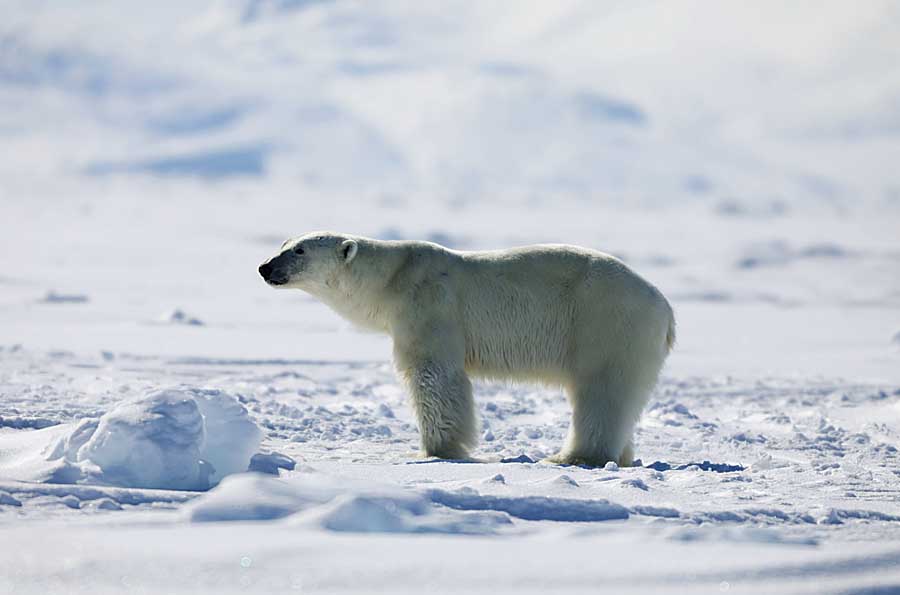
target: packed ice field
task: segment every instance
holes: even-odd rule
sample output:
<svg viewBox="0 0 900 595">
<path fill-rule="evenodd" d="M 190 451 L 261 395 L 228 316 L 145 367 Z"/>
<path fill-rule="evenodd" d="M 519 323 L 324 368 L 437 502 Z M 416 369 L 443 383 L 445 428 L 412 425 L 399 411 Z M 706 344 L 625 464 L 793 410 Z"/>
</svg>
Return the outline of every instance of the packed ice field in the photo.
<svg viewBox="0 0 900 595">
<path fill-rule="evenodd" d="M 894 593 L 900 590 L 900 182 L 895 163 L 900 151 L 900 13 L 888 2 L 723 6 L 650 2 L 445 4 L 224 1 L 207 4 L 103 2 L 80 6 L 0 1 L 0 417 L 0 593 L 434 592 L 439 593 Z M 561 389 L 527 384 L 475 382 L 481 441 L 469 461 L 424 459 L 413 412 L 391 364 L 391 339 L 359 331 L 307 295 L 267 288 L 255 269 L 288 238 L 316 229 L 331 229 L 386 239 L 426 239 L 463 251 L 562 241 L 615 254 L 662 290 L 674 307 L 679 339 L 635 433 L 635 466 L 592 468 L 542 463 L 562 447 L 571 410 Z"/>
</svg>

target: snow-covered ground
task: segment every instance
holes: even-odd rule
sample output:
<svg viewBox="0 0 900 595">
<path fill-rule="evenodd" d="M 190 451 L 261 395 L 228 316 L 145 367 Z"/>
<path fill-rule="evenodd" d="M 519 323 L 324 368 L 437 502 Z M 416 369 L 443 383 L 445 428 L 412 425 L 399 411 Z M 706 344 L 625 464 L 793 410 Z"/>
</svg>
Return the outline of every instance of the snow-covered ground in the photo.
<svg viewBox="0 0 900 595">
<path fill-rule="evenodd" d="M 0 593 L 447 592 L 583 592 L 900 593 L 900 114 L 900 13 L 893 3 L 470 2 L 431 3 L 258 0 L 64 3 L 2 0 L 0 12 Z M 476 384 L 483 436 L 472 463 L 422 460 L 407 399 L 390 368 L 388 339 L 360 333 L 300 292 L 272 292 L 255 270 L 290 235 L 324 227 L 384 238 L 428 239 L 466 250 L 547 241 L 580 244 L 615 253 L 660 287 L 675 306 L 680 339 L 635 436 L 641 467 L 595 469 L 535 463 L 560 448 L 568 410 L 561 391 L 533 386 Z"/>
</svg>

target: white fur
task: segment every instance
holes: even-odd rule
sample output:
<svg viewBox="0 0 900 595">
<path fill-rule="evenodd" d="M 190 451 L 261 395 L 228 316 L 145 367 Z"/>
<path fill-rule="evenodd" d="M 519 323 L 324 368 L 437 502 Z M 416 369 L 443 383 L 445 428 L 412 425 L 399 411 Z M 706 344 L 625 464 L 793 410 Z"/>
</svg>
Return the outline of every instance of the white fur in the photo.
<svg viewBox="0 0 900 595">
<path fill-rule="evenodd" d="M 269 261 L 290 280 L 280 286 L 300 288 L 311 293 L 355 324 L 392 335 L 395 365 L 411 391 L 425 455 L 447 458 L 465 458 L 478 439 L 470 376 L 543 382 L 565 386 L 573 412 L 567 441 L 561 452 L 549 460 L 560 463 L 602 465 L 611 460 L 629 466 L 633 460 L 632 433 L 674 340 L 674 317 L 669 304 L 659 291 L 617 259 L 597 251 L 562 245 L 544 245 L 485 252 L 460 252 L 427 242 L 383 241 L 321 231 L 285 243 L 282 253 Z"/>
</svg>

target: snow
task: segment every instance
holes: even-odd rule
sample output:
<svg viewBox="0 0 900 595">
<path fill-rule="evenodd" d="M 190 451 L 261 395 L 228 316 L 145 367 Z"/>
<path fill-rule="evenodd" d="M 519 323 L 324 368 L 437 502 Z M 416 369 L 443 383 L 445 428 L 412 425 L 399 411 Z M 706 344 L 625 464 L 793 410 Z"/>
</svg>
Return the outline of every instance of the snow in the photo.
<svg viewBox="0 0 900 595">
<path fill-rule="evenodd" d="M 513 3 L 347 3 L 277 0 L 48 3 L 8 0 L 0 20 L 0 548 L 0 593 L 239 592 L 617 592 L 844 593 L 889 592 L 900 583 L 900 245 L 900 177 L 893 156 L 900 153 L 898 13 L 890 2 L 718 5 L 697 2 Z M 680 338 L 636 432 L 636 467 L 567 468 L 540 462 L 563 444 L 568 421 L 566 397 L 557 388 L 476 382 L 481 442 L 469 461 L 420 459 L 415 422 L 391 364 L 389 339 L 356 331 L 316 301 L 298 292 L 275 292 L 261 283 L 255 268 L 289 236 L 324 227 L 383 238 L 422 238 L 465 250 L 559 241 L 590 246 L 618 255 L 661 288 L 675 306 Z"/>
<path fill-rule="evenodd" d="M 214 489 L 191 503 L 186 509 L 188 519 L 193 522 L 256 521 L 283 519 L 292 526 L 338 532 L 369 533 L 445 533 L 490 534 L 498 528 L 511 523 L 508 515 L 493 512 L 463 513 L 446 510 L 433 504 L 446 504 L 446 496 L 405 491 L 389 485 L 384 486 L 367 482 L 348 482 L 339 478 L 307 471 L 298 476 L 282 479 L 251 473 L 230 476 Z M 494 511 L 503 509 L 470 500 L 447 507 L 467 511 Z"/>
<path fill-rule="evenodd" d="M 246 471 L 262 436 L 260 429 L 248 418 L 246 409 L 233 397 L 217 390 L 176 388 L 153 391 L 137 400 L 119 405 L 96 419 L 89 418 L 32 432 L 24 442 L 15 434 L 0 435 L 0 450 L 5 445 L 16 455 L 0 461 L 7 477 L 55 483 L 83 483 L 162 489 L 205 490 L 230 473 Z"/>
</svg>

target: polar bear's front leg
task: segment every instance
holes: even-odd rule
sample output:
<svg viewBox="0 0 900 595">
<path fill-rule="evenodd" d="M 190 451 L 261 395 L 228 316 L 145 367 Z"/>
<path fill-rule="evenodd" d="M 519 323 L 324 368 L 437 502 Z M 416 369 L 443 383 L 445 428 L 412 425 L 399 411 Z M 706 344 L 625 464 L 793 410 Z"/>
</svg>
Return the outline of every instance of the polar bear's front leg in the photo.
<svg viewBox="0 0 900 595">
<path fill-rule="evenodd" d="M 464 339 L 457 325 L 444 317 L 422 317 L 394 326 L 394 359 L 398 370 L 403 377 L 409 389 L 418 424 L 422 449 L 425 455 L 449 459 L 464 459 L 477 442 L 477 424 L 471 384 L 464 370 Z"/>
<path fill-rule="evenodd" d="M 417 418 L 422 449 L 426 455 L 446 459 L 463 459 L 468 457 L 468 452 L 477 442 L 475 410 L 470 380 L 462 369 L 446 362 L 424 360 L 404 372 L 411 394 L 413 404 Z"/>
</svg>

